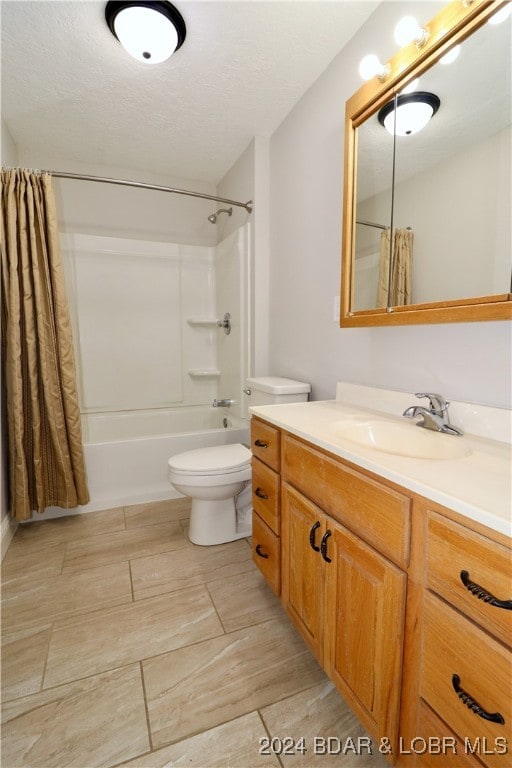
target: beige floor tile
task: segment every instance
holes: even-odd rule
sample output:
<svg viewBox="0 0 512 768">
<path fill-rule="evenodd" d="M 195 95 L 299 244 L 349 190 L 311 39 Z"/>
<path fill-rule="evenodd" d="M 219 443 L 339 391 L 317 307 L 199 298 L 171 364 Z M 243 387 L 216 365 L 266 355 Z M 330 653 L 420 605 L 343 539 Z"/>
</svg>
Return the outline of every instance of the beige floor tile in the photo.
<svg viewBox="0 0 512 768">
<path fill-rule="evenodd" d="M 281 620 L 272 621 L 193 645 L 143 662 L 143 670 L 153 744 L 156 748 L 218 725 L 310 687 L 323 679 L 323 672 L 287 619 L 283 614 Z"/>
<path fill-rule="evenodd" d="M 103 768 L 131 758 L 150 750 L 139 664 L 130 666 L 19 699 L 4 705 L 2 719 L 2 764 L 7 768 Z"/>
<path fill-rule="evenodd" d="M 272 766 L 279 767 L 279 760 L 273 755 L 264 756 L 260 754 L 261 739 L 265 739 L 267 735 L 260 718 L 256 711 L 249 714 L 184 740 L 171 746 L 163 748 L 143 757 L 122 764 L 119 768 L 203 768 L 264 768 Z"/>
<path fill-rule="evenodd" d="M 55 576 L 61 574 L 67 543 L 55 542 L 22 541 L 15 535 L 1 564 L 2 583 L 4 587 L 8 584 Z"/>
<path fill-rule="evenodd" d="M 164 653 L 190 643 L 195 643 L 221 634 L 223 630 L 205 587 L 194 587 L 189 589 L 109 609 L 98 611 L 85 617 L 55 622 L 51 640 L 44 682 L 44 688 L 56 685 Z"/>
<path fill-rule="evenodd" d="M 324 682 L 310 689 L 262 709 L 261 714 L 271 737 L 283 739 L 287 735 L 297 747 L 304 745 L 306 752 L 296 749 L 280 755 L 284 767 L 325 768 L 342 764 L 344 768 L 385 768 L 389 765 L 378 750 L 378 744 L 371 742 L 369 736 L 330 681 L 325 678 Z"/>
<path fill-rule="evenodd" d="M 58 616 L 71 616 L 133 601 L 128 562 L 105 566 L 91 568 L 86 571 L 66 573 L 62 575 L 24 581 L 20 583 L 12 582 L 2 588 L 2 629 L 35 626 L 50 622 Z"/>
<path fill-rule="evenodd" d="M 113 509 L 72 515 L 20 525 L 16 532 L 16 539 L 21 541 L 40 542 L 66 542 L 75 541 L 85 536 L 98 535 L 125 529 L 123 507 Z"/>
<path fill-rule="evenodd" d="M 245 573 L 211 582 L 206 584 L 226 632 L 229 632 L 263 622 L 272 618 L 282 615 L 283 611 L 280 601 L 271 590 L 263 577 L 251 560 L 251 553 L 244 542 L 251 568 Z"/>
<path fill-rule="evenodd" d="M 181 498 L 177 499 L 170 499 L 125 507 L 126 528 L 142 527 L 155 524 L 176 521 L 187 518 L 190 514 L 191 498 Z"/>
<path fill-rule="evenodd" d="M 51 625 L 2 633 L 1 646 L 2 661 L 1 676 L 2 702 L 12 699 L 17 698 L 39 691 L 41 687 L 51 633 Z"/>
<path fill-rule="evenodd" d="M 117 562 L 134 558 L 142 557 L 181 548 L 190 545 L 182 530 L 178 521 L 164 524 L 158 524 L 111 533 L 100 536 L 90 536 L 68 544 L 65 557 L 63 573 Z"/>
<path fill-rule="evenodd" d="M 131 562 L 132 579 L 135 599 L 142 598 L 173 591 L 242 573 L 253 568 L 250 552 L 244 541 L 235 541 L 227 544 L 209 547 L 195 546 L 145 558 L 139 558 Z"/>
</svg>

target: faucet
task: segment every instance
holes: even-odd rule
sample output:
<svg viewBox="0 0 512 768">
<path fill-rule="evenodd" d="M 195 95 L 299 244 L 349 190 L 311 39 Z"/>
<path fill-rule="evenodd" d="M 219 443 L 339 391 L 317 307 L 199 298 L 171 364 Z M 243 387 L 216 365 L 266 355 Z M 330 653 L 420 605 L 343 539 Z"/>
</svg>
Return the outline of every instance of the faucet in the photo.
<svg viewBox="0 0 512 768">
<path fill-rule="evenodd" d="M 441 395 L 433 393 L 416 393 L 416 397 L 421 398 L 428 398 L 430 407 L 428 409 L 421 406 L 411 406 L 403 412 L 403 416 L 410 418 L 421 417 L 420 421 L 417 422 L 417 426 L 443 433 L 460 436 L 464 432 L 451 424 L 448 413 L 448 409 L 449 403 Z"/>
<path fill-rule="evenodd" d="M 236 402 L 235 400 L 231 399 L 214 399 L 212 405 L 212 407 L 229 407 L 235 404 Z"/>
</svg>

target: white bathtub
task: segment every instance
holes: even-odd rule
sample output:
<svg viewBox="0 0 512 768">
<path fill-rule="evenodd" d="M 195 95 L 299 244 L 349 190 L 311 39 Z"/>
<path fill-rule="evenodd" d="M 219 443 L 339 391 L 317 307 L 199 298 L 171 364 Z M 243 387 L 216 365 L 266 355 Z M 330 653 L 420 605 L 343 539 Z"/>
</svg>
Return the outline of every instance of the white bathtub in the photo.
<svg viewBox="0 0 512 768">
<path fill-rule="evenodd" d="M 229 411 L 208 406 L 196 406 L 141 412 L 136 411 L 112 414 L 89 414 L 83 418 L 83 437 L 89 489 L 91 501 L 86 505 L 73 510 L 63 510 L 53 507 L 33 519 L 42 519 L 76 513 L 100 510 L 180 496 L 170 484 L 167 475 L 167 461 L 170 456 L 193 449 L 217 445 L 237 443 L 249 444 L 249 423 L 232 416 Z M 223 421 L 226 417 L 229 426 L 223 427 Z"/>
</svg>

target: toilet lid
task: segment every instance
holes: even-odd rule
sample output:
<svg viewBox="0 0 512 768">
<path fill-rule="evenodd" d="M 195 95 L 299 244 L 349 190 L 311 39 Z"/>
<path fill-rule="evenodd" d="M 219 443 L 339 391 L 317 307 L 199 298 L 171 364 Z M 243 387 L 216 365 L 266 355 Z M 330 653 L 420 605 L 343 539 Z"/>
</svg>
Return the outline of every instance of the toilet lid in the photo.
<svg viewBox="0 0 512 768">
<path fill-rule="evenodd" d="M 231 471 L 245 468 L 250 464 L 251 456 L 251 451 L 241 444 L 230 444 L 188 451 L 171 457 L 168 462 L 170 468 L 189 474 L 199 474 L 203 473 L 214 474 L 222 474 Z"/>
</svg>

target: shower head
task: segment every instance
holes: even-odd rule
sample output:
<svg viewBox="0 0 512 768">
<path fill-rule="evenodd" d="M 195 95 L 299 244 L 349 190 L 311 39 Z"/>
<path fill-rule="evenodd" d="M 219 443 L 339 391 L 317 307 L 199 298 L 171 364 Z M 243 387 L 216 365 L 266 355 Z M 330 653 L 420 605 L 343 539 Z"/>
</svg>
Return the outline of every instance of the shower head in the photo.
<svg viewBox="0 0 512 768">
<path fill-rule="evenodd" d="M 209 221 L 213 224 L 215 224 L 217 220 L 218 215 L 221 213 L 226 213 L 230 216 L 232 215 L 232 211 L 233 211 L 232 207 L 228 209 L 220 209 L 215 213 L 214 213 L 209 216 L 208 217 L 208 221 Z"/>
</svg>

